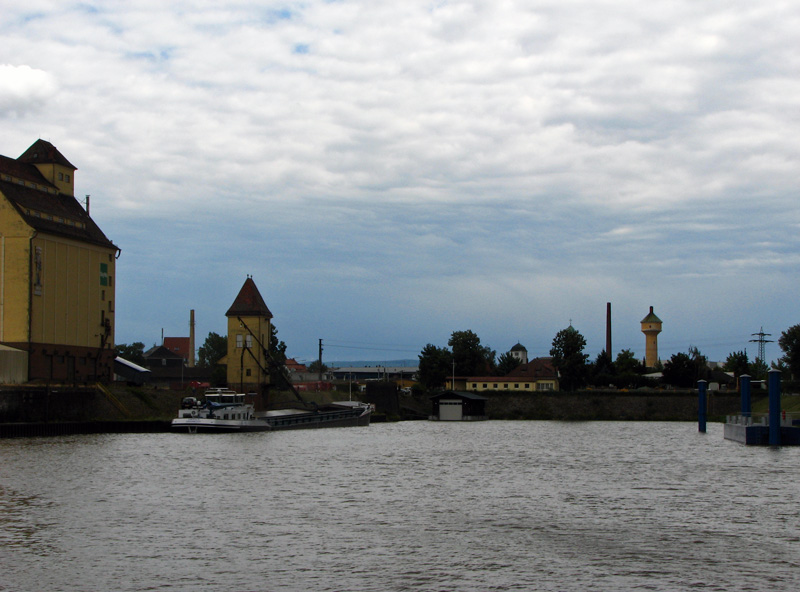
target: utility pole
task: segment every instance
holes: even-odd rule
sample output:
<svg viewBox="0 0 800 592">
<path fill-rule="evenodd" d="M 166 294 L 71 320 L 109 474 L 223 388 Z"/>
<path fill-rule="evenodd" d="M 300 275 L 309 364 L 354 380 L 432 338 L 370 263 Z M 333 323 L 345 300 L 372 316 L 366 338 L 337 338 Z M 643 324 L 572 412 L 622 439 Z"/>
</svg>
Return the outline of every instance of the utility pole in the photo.
<svg viewBox="0 0 800 592">
<path fill-rule="evenodd" d="M 759 343 L 759 350 L 758 359 L 765 363 L 765 344 L 773 342 L 773 340 L 768 340 L 764 338 L 772 335 L 770 334 L 764 333 L 762 325 L 760 332 L 752 334 L 751 335 L 759 338 L 749 340 L 749 342 Z"/>
<path fill-rule="evenodd" d="M 319 341 L 318 366 L 318 381 L 322 383 L 322 353 L 323 349 L 322 340 L 320 337 Z"/>
</svg>

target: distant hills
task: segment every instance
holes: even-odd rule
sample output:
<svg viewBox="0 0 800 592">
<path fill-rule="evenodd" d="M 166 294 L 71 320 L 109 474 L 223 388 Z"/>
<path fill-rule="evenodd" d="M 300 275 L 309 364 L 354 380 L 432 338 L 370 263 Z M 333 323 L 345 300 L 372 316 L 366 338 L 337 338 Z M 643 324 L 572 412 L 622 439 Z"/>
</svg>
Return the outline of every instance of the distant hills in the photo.
<svg viewBox="0 0 800 592">
<path fill-rule="evenodd" d="M 361 360 L 339 361 L 323 361 L 324 364 L 329 367 L 374 367 L 378 366 L 399 367 L 417 367 L 419 363 L 419 359 L 404 359 L 400 360 L 375 360 L 367 361 Z"/>
</svg>

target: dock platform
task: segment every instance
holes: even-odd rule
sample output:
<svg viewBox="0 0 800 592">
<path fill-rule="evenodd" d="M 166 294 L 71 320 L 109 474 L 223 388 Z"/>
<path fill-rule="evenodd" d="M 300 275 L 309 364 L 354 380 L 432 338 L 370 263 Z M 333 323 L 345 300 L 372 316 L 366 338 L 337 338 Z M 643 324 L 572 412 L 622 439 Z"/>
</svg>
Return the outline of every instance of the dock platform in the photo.
<svg viewBox="0 0 800 592">
<path fill-rule="evenodd" d="M 748 445 L 769 445 L 769 416 L 765 415 L 750 416 L 736 415 L 726 417 L 726 422 L 724 426 L 724 438 Z M 800 419 L 794 419 L 788 414 L 780 419 L 780 446 L 795 446 L 800 445 Z"/>
</svg>

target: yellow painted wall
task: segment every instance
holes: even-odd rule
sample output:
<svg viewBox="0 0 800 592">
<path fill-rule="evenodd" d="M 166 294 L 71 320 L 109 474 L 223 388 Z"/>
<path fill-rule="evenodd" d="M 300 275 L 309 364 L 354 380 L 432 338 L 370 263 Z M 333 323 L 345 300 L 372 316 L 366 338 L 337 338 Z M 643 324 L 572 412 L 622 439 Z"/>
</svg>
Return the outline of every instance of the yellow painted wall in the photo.
<svg viewBox="0 0 800 592">
<path fill-rule="evenodd" d="M 30 255 L 30 241 L 33 231 L 5 198 L 0 193 L 0 226 L 3 230 L 0 234 L 0 342 L 27 342 L 29 321 L 28 315 Z"/>
<path fill-rule="evenodd" d="M 41 289 L 38 294 L 35 285 L 31 291 L 31 342 L 94 347 L 99 347 L 104 330 L 102 321 L 107 318 L 111 324 L 106 346 L 114 347 L 115 291 L 116 280 L 115 267 L 115 254 L 113 250 L 52 235 L 38 235 L 32 242 L 31 257 L 35 260 L 37 249 L 41 249 L 42 273 Z M 105 273 L 100 274 L 104 266 Z"/>
<path fill-rule="evenodd" d="M 662 329 L 662 323 L 646 323 L 642 322 L 642 331 L 645 335 L 646 339 L 645 365 L 649 368 L 655 367 L 658 361 L 658 348 L 657 343 L 658 335 Z"/>
<path fill-rule="evenodd" d="M 58 164 L 48 163 L 36 163 L 35 165 L 41 174 L 49 181 L 57 187 L 60 192 L 69 195 L 74 196 L 74 171 L 71 169 Z"/>
<path fill-rule="evenodd" d="M 114 250 L 52 235 L 36 234 L 9 203 L 0 195 L 0 226 L 4 231 L 0 236 L 0 341 L 15 343 L 34 343 L 68 345 L 94 348 L 99 346 L 102 332 L 101 316 L 110 319 L 111 329 L 107 345 L 114 347 L 115 254 Z M 41 254 L 41 285 L 39 289 L 34 288 L 35 263 L 37 247 Z M 100 286 L 100 264 L 106 265 L 106 286 Z"/>
<path fill-rule="evenodd" d="M 658 361 L 658 354 L 657 339 L 658 333 L 653 333 L 649 332 L 645 333 L 646 339 L 646 345 L 645 362 L 647 367 L 651 368 L 655 367 Z"/>
<path fill-rule="evenodd" d="M 30 265 L 30 239 L 26 237 L 19 237 L 3 236 L 0 240 L 0 294 L 0 342 L 29 342 L 29 300 L 30 294 L 28 277 Z"/>
<path fill-rule="evenodd" d="M 229 388 L 236 390 L 242 390 L 246 392 L 257 389 L 259 385 L 269 382 L 269 376 L 264 373 L 261 368 L 268 368 L 268 363 L 256 339 L 252 339 L 252 346 L 249 353 L 245 350 L 249 333 L 236 316 L 230 316 L 228 320 L 227 380 Z M 242 320 L 264 346 L 269 348 L 270 322 L 266 317 L 242 317 Z M 237 341 L 238 335 L 242 341 Z M 236 344 L 241 343 L 241 348 Z"/>
<path fill-rule="evenodd" d="M 466 390 L 470 391 L 485 392 L 535 392 L 543 390 L 559 390 L 555 380 L 538 380 L 534 381 L 525 379 L 517 381 L 492 381 L 482 380 L 476 381 L 468 380 L 466 384 Z M 543 388 L 546 385 L 553 387 L 548 389 Z M 540 383 L 543 387 L 539 387 Z"/>
</svg>

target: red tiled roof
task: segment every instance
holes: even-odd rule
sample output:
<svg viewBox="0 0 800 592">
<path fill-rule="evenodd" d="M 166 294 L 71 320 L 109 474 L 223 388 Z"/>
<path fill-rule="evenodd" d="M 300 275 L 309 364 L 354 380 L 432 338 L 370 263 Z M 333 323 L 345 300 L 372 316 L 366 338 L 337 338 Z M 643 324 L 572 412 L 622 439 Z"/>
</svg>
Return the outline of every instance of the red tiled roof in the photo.
<svg viewBox="0 0 800 592">
<path fill-rule="evenodd" d="M 303 364 L 298 362 L 292 358 L 288 358 L 285 363 L 285 366 L 291 370 L 297 372 L 308 372 L 307 366 Z"/>
<path fill-rule="evenodd" d="M 526 364 L 520 364 L 505 377 L 509 378 L 527 378 L 534 379 L 557 378 L 557 373 L 552 364 L 552 358 L 535 358 L 531 360 Z"/>
<path fill-rule="evenodd" d="M 255 316 L 273 318 L 272 314 L 269 310 L 255 284 L 251 277 L 248 277 L 230 308 L 226 313 L 226 316 Z"/>
<path fill-rule="evenodd" d="M 183 358 L 188 360 L 190 351 L 190 337 L 164 337 L 164 341 L 163 345 L 172 352 L 178 354 Z"/>
</svg>

